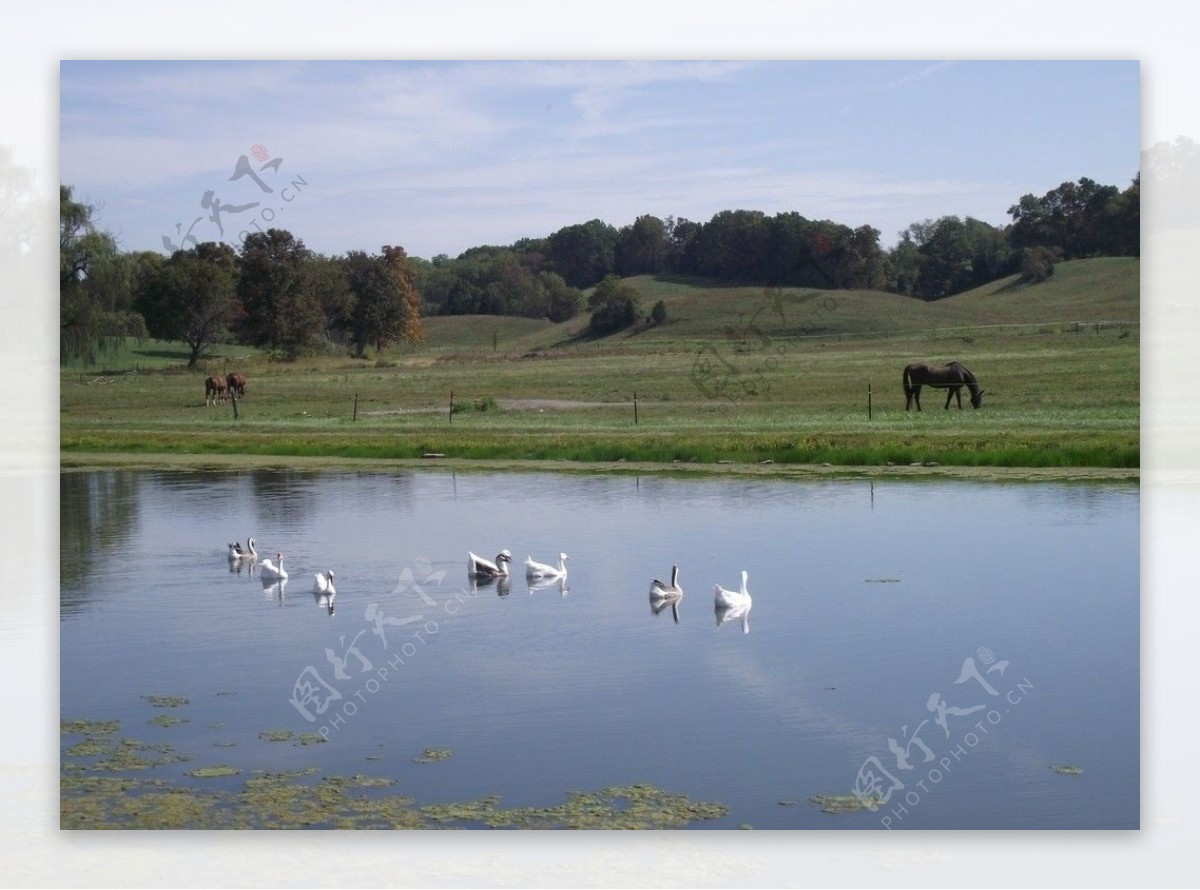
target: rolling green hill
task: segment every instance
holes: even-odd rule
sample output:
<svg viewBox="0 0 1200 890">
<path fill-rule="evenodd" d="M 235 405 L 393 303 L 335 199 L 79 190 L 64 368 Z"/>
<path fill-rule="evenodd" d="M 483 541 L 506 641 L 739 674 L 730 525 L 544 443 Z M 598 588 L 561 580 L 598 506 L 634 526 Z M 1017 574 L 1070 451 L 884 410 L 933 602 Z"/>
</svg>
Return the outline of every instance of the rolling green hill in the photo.
<svg viewBox="0 0 1200 890">
<path fill-rule="evenodd" d="M 621 332 L 599 339 L 586 337 L 587 312 L 565 323 L 487 316 L 445 316 L 426 319 L 427 347 L 432 350 L 462 350 L 493 349 L 512 352 L 572 348 L 664 351 L 676 349 L 693 350 L 704 342 L 750 339 L 927 336 L 953 333 L 952 329 L 1000 325 L 1032 326 L 1139 322 L 1139 260 L 1135 258 L 1099 258 L 1060 263 L 1050 279 L 1037 285 L 1021 285 L 1014 275 L 934 303 L 894 294 L 870 291 L 723 286 L 642 276 L 626 280 L 640 293 L 644 314 L 661 298 L 667 309 L 667 321 L 657 327 L 640 322 Z"/>
</svg>

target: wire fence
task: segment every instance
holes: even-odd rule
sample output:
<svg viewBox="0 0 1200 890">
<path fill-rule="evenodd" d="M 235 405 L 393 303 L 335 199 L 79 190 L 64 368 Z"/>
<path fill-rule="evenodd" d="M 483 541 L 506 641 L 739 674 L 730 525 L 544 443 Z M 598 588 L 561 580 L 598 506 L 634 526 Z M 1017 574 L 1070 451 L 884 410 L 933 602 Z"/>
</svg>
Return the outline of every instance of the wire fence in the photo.
<svg viewBox="0 0 1200 890">
<path fill-rule="evenodd" d="M 960 325 L 941 325 L 930 328 L 886 329 L 862 331 L 832 331 L 777 335 L 775 339 L 790 341 L 813 340 L 838 341 L 861 339 L 917 338 L 934 340 L 971 337 L 977 334 L 1021 334 L 1100 333 L 1106 331 L 1140 330 L 1140 320 L 1102 320 L 1098 321 L 1053 321 L 1014 323 L 975 323 Z"/>
</svg>

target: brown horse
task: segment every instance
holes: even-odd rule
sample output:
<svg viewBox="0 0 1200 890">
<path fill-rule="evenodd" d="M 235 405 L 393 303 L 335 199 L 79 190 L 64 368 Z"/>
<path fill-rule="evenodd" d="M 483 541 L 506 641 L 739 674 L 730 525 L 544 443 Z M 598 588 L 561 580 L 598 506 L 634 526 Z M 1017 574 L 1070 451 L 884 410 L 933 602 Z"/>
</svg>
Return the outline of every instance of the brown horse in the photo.
<svg viewBox="0 0 1200 890">
<path fill-rule="evenodd" d="M 246 385 L 246 377 L 242 374 L 237 372 L 233 372 L 226 375 L 226 382 L 229 394 L 231 398 L 244 398 Z"/>
<path fill-rule="evenodd" d="M 982 401 L 983 389 L 979 386 L 975 375 L 959 362 L 953 361 L 941 367 L 934 366 L 926 363 L 913 363 L 906 366 L 903 372 L 903 384 L 906 397 L 906 412 L 915 403 L 917 410 L 921 412 L 920 397 L 921 386 L 925 385 L 948 390 L 945 408 L 948 409 L 952 397 L 957 399 L 958 409 L 962 409 L 961 396 L 961 388 L 965 385 L 970 391 L 970 401 L 973 408 L 980 408 Z"/>
<path fill-rule="evenodd" d="M 214 405 L 219 401 L 225 401 L 227 389 L 227 384 L 225 379 L 219 375 L 213 375 L 206 378 L 205 382 L 206 398 L 206 406 L 210 405 Z"/>
</svg>

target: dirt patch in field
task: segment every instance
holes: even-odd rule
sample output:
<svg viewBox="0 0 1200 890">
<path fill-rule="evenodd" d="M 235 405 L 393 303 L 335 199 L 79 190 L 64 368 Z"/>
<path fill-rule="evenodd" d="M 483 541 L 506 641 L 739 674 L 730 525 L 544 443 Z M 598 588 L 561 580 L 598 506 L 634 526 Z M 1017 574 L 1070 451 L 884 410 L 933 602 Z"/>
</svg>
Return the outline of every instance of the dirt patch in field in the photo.
<svg viewBox="0 0 1200 890">
<path fill-rule="evenodd" d="M 574 410 L 613 407 L 621 405 L 622 403 L 557 399 L 497 399 L 497 405 L 504 410 L 528 410 L 551 411 Z"/>
</svg>

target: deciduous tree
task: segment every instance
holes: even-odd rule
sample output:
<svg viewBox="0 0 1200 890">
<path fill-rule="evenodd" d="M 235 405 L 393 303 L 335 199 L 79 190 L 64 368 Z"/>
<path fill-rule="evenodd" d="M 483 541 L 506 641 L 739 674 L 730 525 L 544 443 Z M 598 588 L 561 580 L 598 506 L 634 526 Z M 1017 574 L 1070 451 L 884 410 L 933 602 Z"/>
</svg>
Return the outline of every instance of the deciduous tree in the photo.
<svg viewBox="0 0 1200 890">
<path fill-rule="evenodd" d="M 325 316 L 307 275 L 310 253 L 301 241 L 286 230 L 270 229 L 248 235 L 243 243 L 237 292 L 246 313 L 243 330 L 248 340 L 255 345 L 266 345 L 281 351 L 287 358 L 293 358 L 320 342 L 325 328 Z"/>
<path fill-rule="evenodd" d="M 165 264 L 144 279 L 139 290 L 137 306 L 144 317 L 151 334 L 162 339 L 184 341 L 189 347 L 189 367 L 194 367 L 212 352 L 214 346 L 229 338 L 231 326 L 240 319 L 241 307 L 237 299 L 238 256 L 229 245 L 205 242 L 192 249 L 176 251 Z"/>
</svg>

